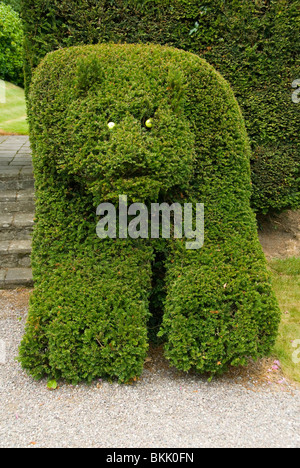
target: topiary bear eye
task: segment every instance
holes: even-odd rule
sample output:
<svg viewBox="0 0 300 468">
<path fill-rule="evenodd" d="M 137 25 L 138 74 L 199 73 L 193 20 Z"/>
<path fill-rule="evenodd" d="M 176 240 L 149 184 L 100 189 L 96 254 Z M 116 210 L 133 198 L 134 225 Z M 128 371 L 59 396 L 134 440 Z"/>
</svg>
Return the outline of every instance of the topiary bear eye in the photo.
<svg viewBox="0 0 300 468">
<path fill-rule="evenodd" d="M 110 130 L 113 130 L 116 125 L 114 122 L 109 122 L 107 125 Z"/>
<path fill-rule="evenodd" d="M 153 119 L 151 118 L 149 119 L 145 122 L 145 126 L 149 129 L 153 127 Z"/>
</svg>

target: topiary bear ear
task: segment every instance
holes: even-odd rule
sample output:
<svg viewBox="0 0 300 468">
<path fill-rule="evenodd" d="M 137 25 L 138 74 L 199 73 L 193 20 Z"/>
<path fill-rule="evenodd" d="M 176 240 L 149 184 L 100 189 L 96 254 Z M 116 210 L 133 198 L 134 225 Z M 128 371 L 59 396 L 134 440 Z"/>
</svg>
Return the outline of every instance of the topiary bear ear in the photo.
<svg viewBox="0 0 300 468">
<path fill-rule="evenodd" d="M 100 62 L 96 55 L 92 55 L 85 57 L 81 57 L 78 62 L 74 83 L 75 95 L 78 97 L 87 95 L 89 91 L 93 89 L 104 81 L 104 73 L 101 66 Z"/>
</svg>

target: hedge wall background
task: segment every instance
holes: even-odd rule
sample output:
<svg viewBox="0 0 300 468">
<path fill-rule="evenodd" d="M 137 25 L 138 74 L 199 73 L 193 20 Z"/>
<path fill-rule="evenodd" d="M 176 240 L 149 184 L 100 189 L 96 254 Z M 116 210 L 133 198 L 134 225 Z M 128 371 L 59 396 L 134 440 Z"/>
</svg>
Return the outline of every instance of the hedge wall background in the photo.
<svg viewBox="0 0 300 468">
<path fill-rule="evenodd" d="M 1 0 L 1 2 L 6 4 L 12 7 L 16 12 L 20 12 L 21 10 L 21 0 Z"/>
<path fill-rule="evenodd" d="M 150 0 L 22 0 L 26 36 L 25 51 L 27 85 L 30 80 L 32 70 L 46 53 L 52 50 L 73 45 L 112 41 L 133 43 L 144 42 L 166 44 L 197 53 L 217 68 L 230 83 L 241 106 L 252 143 L 252 153 L 253 207 L 260 212 L 300 207 L 300 164 L 299 121 L 300 105 L 292 102 L 292 82 L 300 77 L 300 33 L 299 0 Z"/>
<path fill-rule="evenodd" d="M 18 13 L 10 6 L 0 1 L 0 79 L 8 81 L 20 86 L 24 87 L 23 64 L 23 34 L 22 23 Z"/>
</svg>

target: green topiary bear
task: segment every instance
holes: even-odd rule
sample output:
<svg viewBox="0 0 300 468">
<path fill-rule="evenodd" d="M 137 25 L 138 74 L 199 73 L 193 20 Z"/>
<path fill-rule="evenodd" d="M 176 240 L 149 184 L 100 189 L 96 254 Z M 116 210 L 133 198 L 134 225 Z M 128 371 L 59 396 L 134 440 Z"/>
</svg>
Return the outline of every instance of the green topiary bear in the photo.
<svg viewBox="0 0 300 468">
<path fill-rule="evenodd" d="M 69 48 L 49 54 L 37 69 L 30 92 L 29 113 L 36 183 L 37 209 L 32 258 L 35 283 L 25 335 L 21 343 L 19 359 L 35 378 L 63 378 L 74 383 L 99 377 L 111 377 L 124 383 L 141 374 L 148 348 L 148 325 L 152 310 L 163 316 L 159 334 L 165 340 L 165 353 L 171 364 L 181 370 L 217 373 L 223 372 L 231 365 L 246 364 L 250 357 L 255 359 L 270 353 L 276 337 L 280 314 L 272 289 L 263 253 L 258 240 L 255 218 L 250 206 L 251 189 L 248 140 L 242 115 L 229 85 L 209 64 L 192 54 L 172 48 L 148 45 L 111 45 Z M 202 249 L 187 251 L 184 239 L 99 239 L 96 234 L 97 219 L 96 208 L 100 203 L 111 202 L 117 205 L 120 195 L 127 195 L 128 202 L 157 203 L 203 203 L 205 207 L 205 242 Z"/>
</svg>

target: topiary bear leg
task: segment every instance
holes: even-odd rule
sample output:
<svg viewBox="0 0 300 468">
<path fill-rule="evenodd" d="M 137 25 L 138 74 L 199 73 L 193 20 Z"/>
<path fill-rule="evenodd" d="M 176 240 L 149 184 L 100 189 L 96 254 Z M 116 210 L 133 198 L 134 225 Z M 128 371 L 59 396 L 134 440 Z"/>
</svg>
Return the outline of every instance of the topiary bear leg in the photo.
<svg viewBox="0 0 300 468">
<path fill-rule="evenodd" d="M 117 377 L 120 382 L 125 382 L 141 374 L 148 347 L 147 338 L 148 296 L 150 276 L 149 259 L 149 252 L 144 252 L 122 245 L 111 245 L 104 264 L 100 255 L 93 258 L 78 255 L 70 261 L 64 258 L 64 263 L 45 275 L 36 288 L 32 299 L 26 333 L 20 349 L 20 355 L 23 366 L 37 379 L 46 375 L 67 380 L 74 383 L 83 380 L 90 381 L 98 377 Z"/>
<path fill-rule="evenodd" d="M 272 290 L 264 256 L 258 241 L 255 230 L 243 231 L 237 224 L 228 237 L 212 242 L 209 238 L 209 229 L 204 247 L 199 250 L 186 250 L 182 242 L 174 242 L 173 253 L 167 264 L 167 287 L 168 291 L 162 328 L 160 334 L 165 336 L 167 341 L 165 348 L 167 357 L 176 368 L 186 371 L 194 369 L 200 372 L 220 373 L 227 369 L 229 365 L 245 365 L 250 357 L 254 359 L 267 355 L 274 345 L 280 316 L 278 306 Z"/>
<path fill-rule="evenodd" d="M 35 279 L 35 290 L 32 296 L 28 320 L 24 337 L 21 344 L 19 358 L 23 366 L 37 379 L 47 376 L 54 378 L 62 378 L 74 383 L 84 380 L 89 381 L 101 377 L 117 378 L 121 382 L 126 382 L 141 374 L 148 347 L 147 328 L 148 312 L 148 298 L 151 286 L 151 271 L 152 249 L 140 242 L 129 240 L 100 240 L 95 233 L 96 219 L 89 224 L 86 220 L 88 215 L 83 211 L 82 203 L 77 204 L 76 196 L 70 201 L 64 193 L 63 182 L 56 188 L 38 192 L 37 216 L 40 230 L 35 231 L 33 255 L 32 261 Z M 50 206 L 49 199 L 53 202 Z"/>
</svg>

